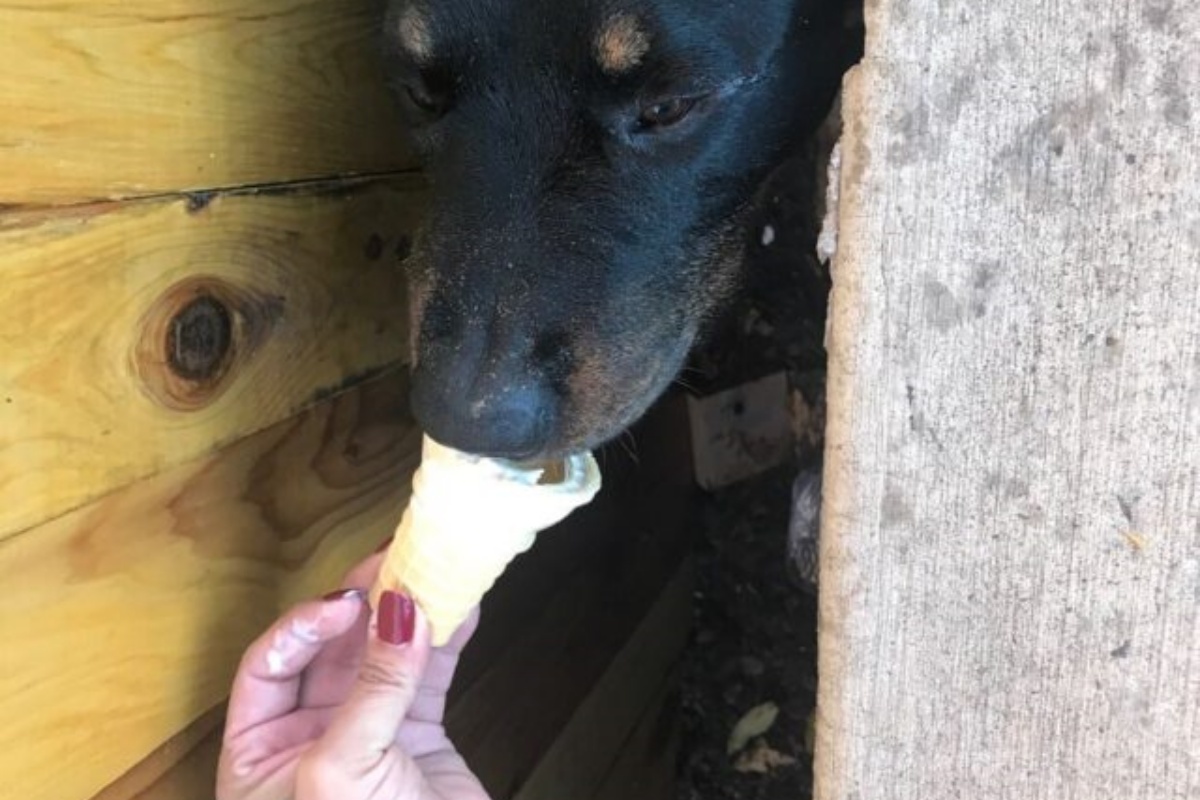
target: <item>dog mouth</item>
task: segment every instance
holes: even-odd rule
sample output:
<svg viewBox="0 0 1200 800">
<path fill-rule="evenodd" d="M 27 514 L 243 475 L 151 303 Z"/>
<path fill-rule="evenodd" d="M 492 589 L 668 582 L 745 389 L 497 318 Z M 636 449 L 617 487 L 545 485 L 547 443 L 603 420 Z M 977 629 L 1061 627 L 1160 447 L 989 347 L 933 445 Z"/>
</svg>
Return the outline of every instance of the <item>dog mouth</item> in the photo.
<svg viewBox="0 0 1200 800">
<path fill-rule="evenodd" d="M 597 449 L 616 438 L 641 417 L 668 388 L 684 364 L 695 336 L 688 330 L 640 356 L 581 358 L 567 380 L 558 386 L 543 383 L 526 371 L 504 373 L 489 366 L 463 379 L 438 368 L 431 369 L 428 350 L 414 369 L 411 399 L 412 412 L 425 432 L 441 443 L 472 454 L 521 461 L 556 459 Z M 499 378 L 483 387 L 493 375 Z"/>
<path fill-rule="evenodd" d="M 745 236 L 740 214 L 733 214 L 702 237 L 691 238 L 688 257 L 671 264 L 660 263 L 657 282 L 567 301 L 555 296 L 554 283 L 544 284 L 532 273 L 520 282 L 520 290 L 505 288 L 491 276 L 475 274 L 474 283 L 432 268 L 430 241 L 421 237 L 409 263 L 411 328 L 414 332 L 411 408 L 418 423 L 434 439 L 464 452 L 521 461 L 561 457 L 601 447 L 618 437 L 646 413 L 678 376 L 705 322 L 736 288 Z"/>
</svg>

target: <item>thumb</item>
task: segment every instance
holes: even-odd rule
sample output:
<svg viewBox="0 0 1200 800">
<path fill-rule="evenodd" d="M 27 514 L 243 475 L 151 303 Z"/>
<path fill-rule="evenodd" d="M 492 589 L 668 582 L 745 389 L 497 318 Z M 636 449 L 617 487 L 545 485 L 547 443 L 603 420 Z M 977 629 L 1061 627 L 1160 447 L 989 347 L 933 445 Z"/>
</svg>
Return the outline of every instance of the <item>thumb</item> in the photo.
<svg viewBox="0 0 1200 800">
<path fill-rule="evenodd" d="M 378 765 L 383 754 L 394 745 L 397 733 L 416 697 L 430 656 L 430 635 L 428 623 L 410 597 L 389 591 L 382 594 L 370 630 L 370 640 L 353 689 L 348 699 L 337 712 L 319 745 L 322 761 L 350 773 L 361 774 Z"/>
</svg>

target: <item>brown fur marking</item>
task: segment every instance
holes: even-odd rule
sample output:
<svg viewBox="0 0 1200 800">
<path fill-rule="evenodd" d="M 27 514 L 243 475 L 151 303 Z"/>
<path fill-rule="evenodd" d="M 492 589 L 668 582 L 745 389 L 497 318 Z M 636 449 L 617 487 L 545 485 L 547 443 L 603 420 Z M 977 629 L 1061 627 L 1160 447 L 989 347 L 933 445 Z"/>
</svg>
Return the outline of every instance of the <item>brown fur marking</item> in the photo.
<svg viewBox="0 0 1200 800">
<path fill-rule="evenodd" d="M 628 428 L 645 409 L 642 405 L 626 403 L 627 398 L 644 398 L 664 376 L 665 364 L 656 359 L 646 362 L 639 359 L 637 370 L 630 367 L 636 358 L 631 354 L 643 352 L 645 343 L 635 341 L 621 351 L 610 351 L 598 341 L 580 335 L 575 341 L 575 355 L 574 370 L 568 381 L 568 387 L 565 434 L 572 440 L 583 440 L 594 435 L 595 431 L 614 425 L 621 429 Z"/>
<path fill-rule="evenodd" d="M 602 69 L 608 74 L 617 74 L 625 72 L 639 65 L 650 48 L 650 37 L 636 17 L 628 13 L 620 13 L 609 18 L 602 27 L 594 41 L 596 58 Z"/>
<path fill-rule="evenodd" d="M 429 61 L 433 56 L 433 38 L 429 20 L 424 10 L 414 3 L 403 10 L 400 16 L 398 23 L 399 40 L 403 48 L 415 59 L 420 63 Z"/>
<path fill-rule="evenodd" d="M 420 339 L 426 308 L 435 286 L 435 277 L 428 268 L 422 247 L 419 243 L 414 246 L 414 251 L 409 257 L 410 263 L 406 264 L 408 271 L 407 285 L 409 346 L 410 365 L 414 370 L 419 363 L 420 351 Z"/>
</svg>

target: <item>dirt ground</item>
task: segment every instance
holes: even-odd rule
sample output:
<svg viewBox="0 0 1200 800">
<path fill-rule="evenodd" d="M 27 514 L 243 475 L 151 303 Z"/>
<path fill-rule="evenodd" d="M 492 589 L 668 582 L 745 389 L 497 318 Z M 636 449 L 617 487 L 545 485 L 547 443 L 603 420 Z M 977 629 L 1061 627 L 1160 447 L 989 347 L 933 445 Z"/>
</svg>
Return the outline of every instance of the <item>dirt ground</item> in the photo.
<svg viewBox="0 0 1200 800">
<path fill-rule="evenodd" d="M 788 557 L 788 534 L 793 482 L 799 473 L 819 469 L 825 362 L 823 342 L 828 273 L 815 256 L 821 206 L 818 202 L 821 149 L 814 145 L 779 171 L 765 194 L 756 230 L 762 232 L 749 255 L 747 292 L 697 357 L 687 380 L 707 392 L 786 369 L 790 389 L 797 442 L 795 459 L 760 476 L 705 496 L 700 514 L 702 532 L 696 555 L 699 570 L 694 634 L 685 658 L 683 681 L 683 738 L 676 800 L 798 800 L 812 795 L 810 724 L 816 693 L 816 591 Z M 770 703 L 779 709 L 774 725 L 732 756 L 726 750 L 732 730 L 746 713 Z"/>
</svg>

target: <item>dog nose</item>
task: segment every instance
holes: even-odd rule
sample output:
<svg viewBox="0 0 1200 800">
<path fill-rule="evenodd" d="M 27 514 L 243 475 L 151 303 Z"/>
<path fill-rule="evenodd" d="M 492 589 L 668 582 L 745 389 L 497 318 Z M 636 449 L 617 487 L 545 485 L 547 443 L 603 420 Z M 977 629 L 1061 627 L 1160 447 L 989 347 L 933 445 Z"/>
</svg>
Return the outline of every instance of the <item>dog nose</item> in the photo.
<svg viewBox="0 0 1200 800">
<path fill-rule="evenodd" d="M 476 380 L 472 386 L 438 370 L 419 366 L 414 372 L 411 401 L 414 416 L 427 434 L 442 444 L 477 455 L 518 460 L 533 458 L 544 452 L 553 429 L 559 403 L 556 392 L 527 378 L 488 382 Z"/>
</svg>

